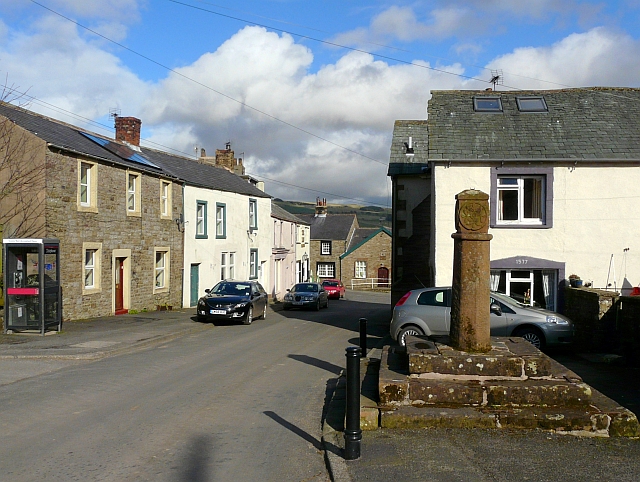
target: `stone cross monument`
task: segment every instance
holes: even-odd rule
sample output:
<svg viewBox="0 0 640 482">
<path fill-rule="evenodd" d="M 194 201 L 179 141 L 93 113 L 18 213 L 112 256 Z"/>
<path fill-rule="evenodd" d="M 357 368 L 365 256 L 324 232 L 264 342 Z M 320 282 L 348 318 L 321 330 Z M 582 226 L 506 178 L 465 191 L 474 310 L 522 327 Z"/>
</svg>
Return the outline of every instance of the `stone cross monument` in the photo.
<svg viewBox="0 0 640 482">
<path fill-rule="evenodd" d="M 453 234 L 454 244 L 450 342 L 453 347 L 459 350 L 474 353 L 485 353 L 491 350 L 490 331 L 490 242 L 492 235 L 488 234 L 489 212 L 488 194 L 477 190 L 466 190 L 456 195 L 455 223 L 457 232 Z"/>
</svg>

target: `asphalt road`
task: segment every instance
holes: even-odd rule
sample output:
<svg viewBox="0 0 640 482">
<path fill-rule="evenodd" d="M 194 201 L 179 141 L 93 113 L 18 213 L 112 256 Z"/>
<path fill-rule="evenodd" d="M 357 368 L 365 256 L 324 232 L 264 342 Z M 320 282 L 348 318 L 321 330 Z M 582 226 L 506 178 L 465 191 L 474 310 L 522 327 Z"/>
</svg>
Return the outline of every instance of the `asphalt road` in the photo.
<svg viewBox="0 0 640 482">
<path fill-rule="evenodd" d="M 358 342 L 359 317 L 370 319 L 370 333 L 384 335 L 389 317 L 388 294 L 350 293 L 347 300 L 332 301 L 328 310 L 269 312 L 266 320 L 256 320 L 251 326 L 237 325 L 206 326 L 206 330 L 138 352 L 87 362 L 55 362 L 50 371 L 35 368 L 34 361 L 25 359 L 23 367 L 34 371 L 31 377 L 0 386 L 0 479 L 4 481 L 217 481 L 329 481 L 320 442 L 322 415 L 329 379 L 334 378 L 345 365 L 345 347 Z M 1 361 L 0 370 L 9 365 L 19 371 L 19 362 Z"/>
</svg>

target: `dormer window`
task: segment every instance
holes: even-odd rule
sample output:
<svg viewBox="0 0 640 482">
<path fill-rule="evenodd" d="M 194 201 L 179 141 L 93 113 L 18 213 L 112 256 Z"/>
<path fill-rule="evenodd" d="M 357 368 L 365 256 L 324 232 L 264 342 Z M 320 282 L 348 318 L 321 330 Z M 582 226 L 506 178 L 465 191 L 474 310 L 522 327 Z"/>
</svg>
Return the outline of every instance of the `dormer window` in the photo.
<svg viewBox="0 0 640 482">
<path fill-rule="evenodd" d="M 516 96 L 516 100 L 518 108 L 520 112 L 548 112 L 548 108 L 544 99 L 542 96 Z"/>
<path fill-rule="evenodd" d="M 473 97 L 474 107 L 475 112 L 502 112 L 503 110 L 500 96 L 484 96 L 480 97 Z"/>
</svg>

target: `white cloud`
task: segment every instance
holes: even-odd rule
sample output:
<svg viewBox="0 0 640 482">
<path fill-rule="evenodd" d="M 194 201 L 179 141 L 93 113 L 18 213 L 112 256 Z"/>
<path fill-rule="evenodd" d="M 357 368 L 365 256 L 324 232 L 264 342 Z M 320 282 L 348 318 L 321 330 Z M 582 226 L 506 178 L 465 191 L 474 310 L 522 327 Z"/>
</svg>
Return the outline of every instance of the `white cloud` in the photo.
<svg viewBox="0 0 640 482">
<path fill-rule="evenodd" d="M 11 32 L 5 35 L 6 41 L 0 47 L 0 67 L 8 76 L 8 84 L 61 108 L 85 117 L 95 118 L 108 114 L 110 107 L 131 107 L 137 110 L 136 104 L 146 89 L 144 82 L 123 65 L 119 58 L 79 36 L 75 25 L 54 16 L 45 16 L 32 25 L 29 33 Z M 32 108 L 48 115 L 53 115 L 34 104 Z"/>
<path fill-rule="evenodd" d="M 640 42 L 625 34 L 600 27 L 581 34 L 573 34 L 548 47 L 538 48 L 519 48 L 508 54 L 496 58 L 486 66 L 491 69 L 503 69 L 505 83 L 513 87 L 535 89 L 549 89 L 565 87 L 604 86 L 624 86 L 637 85 L 640 77 Z"/>
<path fill-rule="evenodd" d="M 342 193 L 351 197 L 380 199 L 387 195 L 386 173 L 393 122 L 399 118 L 425 118 L 429 88 L 456 88 L 463 85 L 459 77 L 409 65 L 392 66 L 359 52 L 349 52 L 334 64 L 326 65 L 313 74 L 309 70 L 314 57 L 308 48 L 295 43 L 289 35 L 280 36 L 259 27 L 246 27 L 224 43 L 216 52 L 205 54 L 189 66 L 179 69 L 179 73 L 245 103 L 240 104 L 173 73 L 153 88 L 142 112 L 143 123 L 154 130 L 154 139 L 162 143 L 154 128 L 169 123 L 177 134 L 174 138 L 186 142 L 178 147 L 185 152 L 192 152 L 194 143 L 212 152 L 231 139 L 236 155 L 243 151 L 246 165 L 251 174 L 332 193 Z M 285 198 L 290 189 L 273 183 L 268 185 L 271 194 Z M 460 65 L 443 68 L 461 73 Z"/>
</svg>

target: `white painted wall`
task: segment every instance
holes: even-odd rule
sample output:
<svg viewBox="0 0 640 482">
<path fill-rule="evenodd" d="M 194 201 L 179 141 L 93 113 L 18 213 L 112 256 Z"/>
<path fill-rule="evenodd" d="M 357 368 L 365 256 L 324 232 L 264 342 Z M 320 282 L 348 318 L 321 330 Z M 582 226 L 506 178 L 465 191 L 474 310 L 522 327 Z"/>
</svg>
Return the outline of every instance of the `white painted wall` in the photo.
<svg viewBox="0 0 640 482">
<path fill-rule="evenodd" d="M 184 242 L 185 246 L 184 257 L 183 307 L 190 306 L 190 270 L 192 264 L 199 264 L 199 291 L 201 296 L 206 288 L 212 288 L 221 279 L 221 252 L 235 252 L 235 279 L 249 279 L 249 255 L 252 248 L 258 249 L 260 271 L 258 279 L 267 291 L 271 290 L 270 271 L 270 261 L 273 233 L 273 227 L 270 214 L 271 210 L 271 198 L 254 198 L 246 195 L 186 186 L 184 190 L 184 217 L 185 221 Z M 196 211 L 197 201 L 207 201 L 207 239 L 196 239 Z M 216 239 L 215 228 L 215 213 L 216 203 L 226 204 L 226 239 Z M 249 234 L 249 198 L 257 200 L 258 229 Z"/>
<path fill-rule="evenodd" d="M 272 218 L 273 230 L 273 247 L 278 248 L 285 249 L 289 251 L 285 258 L 281 259 L 276 259 L 272 255 L 271 266 L 272 290 L 268 293 L 276 299 L 281 300 L 288 289 L 295 283 L 296 271 L 296 243 L 297 227 L 296 223 L 275 218 Z"/>
<path fill-rule="evenodd" d="M 491 260 L 520 256 L 528 256 L 566 263 L 566 276 L 574 273 L 597 288 L 605 288 L 608 276 L 612 288 L 614 281 L 613 270 L 615 266 L 615 284 L 619 290 L 625 277 L 632 287 L 640 284 L 640 247 L 638 201 L 638 187 L 640 183 L 640 169 L 636 167 L 577 167 L 573 170 L 566 167 L 554 167 L 553 202 L 553 227 L 549 229 L 491 229 Z M 490 169 L 486 167 L 454 167 L 434 166 L 432 187 L 434 195 L 432 258 L 435 264 L 435 285 L 450 285 L 452 280 L 454 219 L 456 194 L 467 189 L 478 189 L 490 195 Z M 611 255 L 615 261 L 610 270 Z M 630 248 L 625 256 L 624 248 Z"/>
</svg>

